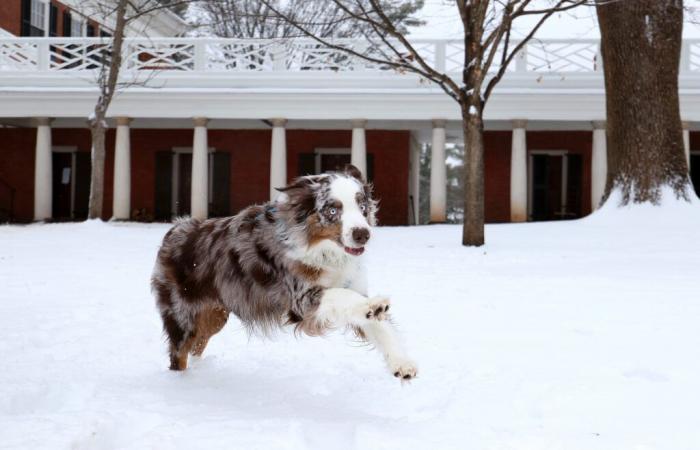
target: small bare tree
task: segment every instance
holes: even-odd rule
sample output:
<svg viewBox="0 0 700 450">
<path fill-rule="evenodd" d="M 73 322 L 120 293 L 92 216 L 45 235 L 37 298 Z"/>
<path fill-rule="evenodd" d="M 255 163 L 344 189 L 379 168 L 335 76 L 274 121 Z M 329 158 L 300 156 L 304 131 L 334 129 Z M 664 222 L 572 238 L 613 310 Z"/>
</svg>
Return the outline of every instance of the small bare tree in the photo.
<svg viewBox="0 0 700 450">
<path fill-rule="evenodd" d="M 116 92 L 125 86 L 119 81 L 123 58 L 122 58 L 124 42 L 127 28 L 130 23 L 144 16 L 154 14 L 165 8 L 175 8 L 189 3 L 196 0 L 84 0 L 79 9 L 87 13 L 105 18 L 111 18 L 114 22 L 114 27 L 112 31 L 111 41 L 101 45 L 101 56 L 97 62 L 97 73 L 96 84 L 98 88 L 98 96 L 93 112 L 87 121 L 91 132 L 92 148 L 92 163 L 88 218 L 93 219 L 102 218 L 104 193 L 104 170 L 106 153 L 107 113 Z"/>
<path fill-rule="evenodd" d="M 587 4 L 590 0 L 552 0 L 547 2 L 528 0 L 455 0 L 456 13 L 461 19 L 463 29 L 464 59 L 460 76 L 456 78 L 432 64 L 411 42 L 387 12 L 388 8 L 401 2 L 385 0 L 325 0 L 322 4 L 339 9 L 343 16 L 338 21 L 353 21 L 368 27 L 365 36 L 370 44 L 362 51 L 320 35 L 315 31 L 317 24 L 300 20 L 287 12 L 271 0 L 260 0 L 279 18 L 291 24 L 301 35 L 316 40 L 320 45 L 343 52 L 357 58 L 402 72 L 414 73 L 434 83 L 460 106 L 465 146 L 464 201 L 465 212 L 462 243 L 468 246 L 481 246 L 484 242 L 484 178 L 483 111 L 494 89 L 505 74 L 508 66 L 524 46 L 535 34 L 546 20 L 554 14 Z M 525 17 L 535 17 L 535 22 L 526 31 L 523 37 L 515 38 L 516 25 Z"/>
</svg>

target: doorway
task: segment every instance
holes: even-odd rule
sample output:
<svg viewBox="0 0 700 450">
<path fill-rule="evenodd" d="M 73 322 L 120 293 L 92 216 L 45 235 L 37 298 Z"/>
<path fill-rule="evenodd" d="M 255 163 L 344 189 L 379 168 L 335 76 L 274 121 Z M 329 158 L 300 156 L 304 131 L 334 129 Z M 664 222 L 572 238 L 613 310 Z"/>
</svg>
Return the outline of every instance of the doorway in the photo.
<svg viewBox="0 0 700 450">
<path fill-rule="evenodd" d="M 191 148 L 177 148 L 170 151 L 161 151 L 155 153 L 155 185 L 154 216 L 156 220 L 168 221 L 175 217 L 189 215 L 191 211 L 192 159 Z M 208 159 L 208 201 L 209 217 L 220 217 L 227 216 L 231 213 L 230 204 L 231 178 L 231 160 L 229 152 L 216 152 L 210 147 Z"/>
<path fill-rule="evenodd" d="M 52 154 L 52 218 L 56 221 L 83 220 L 87 218 L 88 211 L 91 165 L 90 152 L 77 152 L 75 148 L 54 147 Z"/>
<path fill-rule="evenodd" d="M 530 221 L 544 221 L 574 219 L 582 216 L 582 173 L 583 169 L 581 155 L 569 153 L 565 151 L 534 151 L 529 154 L 528 199 L 528 215 Z"/>
<path fill-rule="evenodd" d="M 700 198 L 700 152 L 696 151 L 690 153 L 690 177 L 696 193 Z"/>
</svg>

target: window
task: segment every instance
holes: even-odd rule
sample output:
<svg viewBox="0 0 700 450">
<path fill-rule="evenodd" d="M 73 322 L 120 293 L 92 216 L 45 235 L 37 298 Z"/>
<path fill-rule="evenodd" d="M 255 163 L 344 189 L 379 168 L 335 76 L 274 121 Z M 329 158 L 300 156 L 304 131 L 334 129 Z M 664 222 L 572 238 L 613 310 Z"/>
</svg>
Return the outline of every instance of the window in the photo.
<svg viewBox="0 0 700 450">
<path fill-rule="evenodd" d="M 21 36 L 28 36 L 38 37 L 46 35 L 46 25 L 47 3 L 41 0 L 22 0 Z"/>
<path fill-rule="evenodd" d="M 71 19 L 71 33 L 70 35 L 74 37 L 79 37 L 83 36 L 83 22 L 79 18 L 72 16 Z"/>
<path fill-rule="evenodd" d="M 43 36 L 44 23 L 45 11 L 45 4 L 39 0 L 31 0 L 31 9 L 30 20 L 31 26 L 40 30 Z"/>
</svg>

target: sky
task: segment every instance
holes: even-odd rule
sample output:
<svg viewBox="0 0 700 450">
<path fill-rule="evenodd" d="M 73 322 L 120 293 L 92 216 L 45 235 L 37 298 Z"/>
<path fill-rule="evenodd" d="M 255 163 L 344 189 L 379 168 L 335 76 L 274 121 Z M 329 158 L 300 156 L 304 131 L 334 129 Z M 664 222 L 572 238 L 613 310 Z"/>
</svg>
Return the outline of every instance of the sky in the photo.
<svg viewBox="0 0 700 450">
<path fill-rule="evenodd" d="M 559 13 L 549 19 L 538 32 L 537 37 L 548 39 L 599 39 L 599 33 L 594 7 L 584 6 L 568 12 Z M 423 26 L 411 30 L 411 37 L 416 38 L 459 38 L 462 33 L 461 26 L 456 7 L 453 0 L 425 0 L 425 5 L 422 11 L 421 15 L 427 23 Z M 684 31 L 684 38 L 700 38 L 700 26 L 693 20 L 685 22 Z M 685 1 L 686 7 L 695 11 L 686 15 L 694 15 L 699 19 L 700 0 Z M 518 28 L 523 31 L 529 30 L 536 21 L 536 18 L 520 18 Z"/>
</svg>

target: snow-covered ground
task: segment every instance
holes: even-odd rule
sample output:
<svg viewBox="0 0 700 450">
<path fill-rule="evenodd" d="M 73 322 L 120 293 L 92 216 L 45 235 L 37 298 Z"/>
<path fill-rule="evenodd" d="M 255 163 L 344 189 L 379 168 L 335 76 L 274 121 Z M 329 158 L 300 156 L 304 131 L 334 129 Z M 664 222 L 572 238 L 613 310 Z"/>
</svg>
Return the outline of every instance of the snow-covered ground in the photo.
<svg viewBox="0 0 700 450">
<path fill-rule="evenodd" d="M 0 447 L 28 449 L 526 449 L 700 449 L 700 271 L 700 205 L 668 208 L 655 215 L 646 207 L 623 212 L 609 210 L 575 222 L 487 226 L 487 247 L 477 249 L 461 248 L 459 226 L 436 226 L 378 229 L 370 254 L 371 290 L 392 295 L 396 321 L 421 370 L 418 379 L 404 386 L 386 372 L 379 355 L 340 333 L 327 338 L 297 338 L 285 333 L 272 340 L 247 337 L 235 319 L 213 339 L 205 356 L 184 373 L 170 373 L 148 279 L 164 225 L 83 223 L 0 228 L 0 420 Z"/>
</svg>

